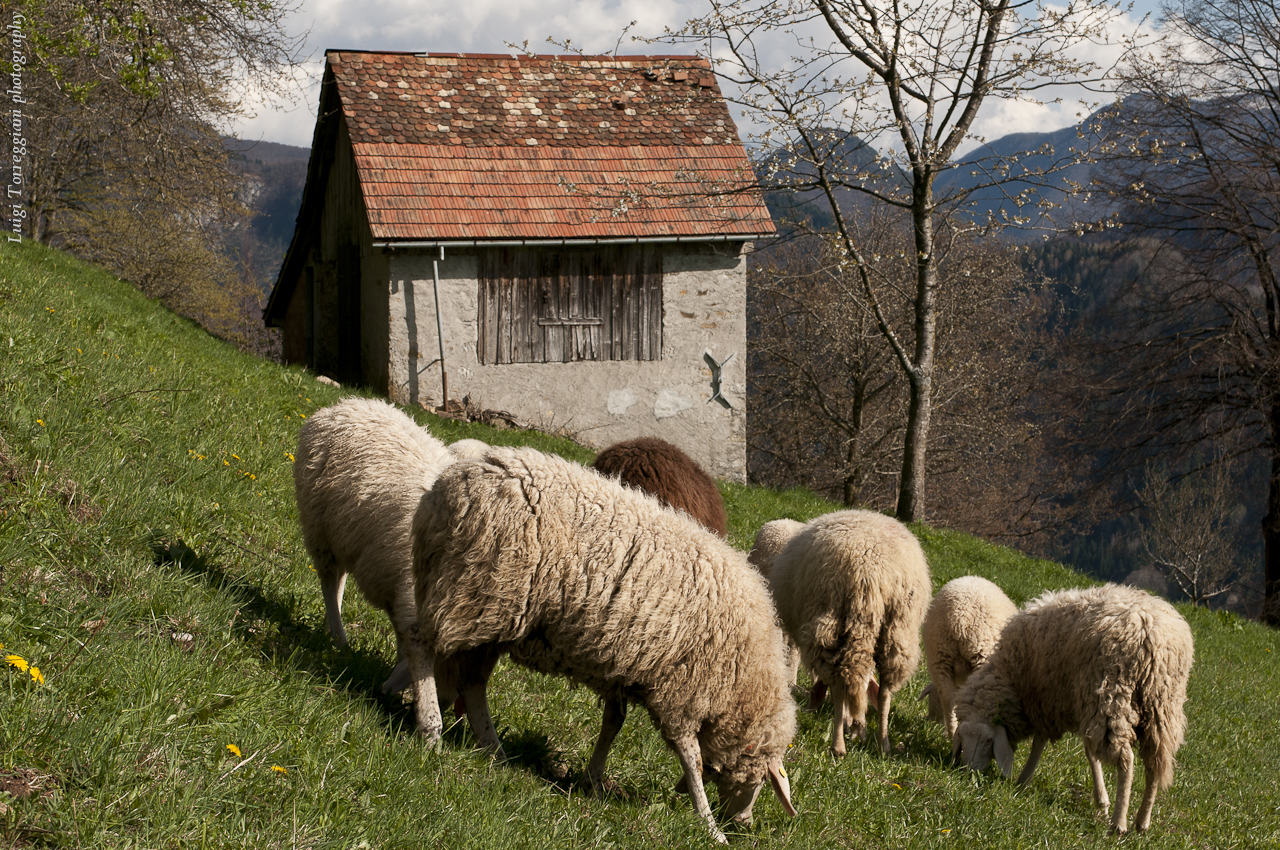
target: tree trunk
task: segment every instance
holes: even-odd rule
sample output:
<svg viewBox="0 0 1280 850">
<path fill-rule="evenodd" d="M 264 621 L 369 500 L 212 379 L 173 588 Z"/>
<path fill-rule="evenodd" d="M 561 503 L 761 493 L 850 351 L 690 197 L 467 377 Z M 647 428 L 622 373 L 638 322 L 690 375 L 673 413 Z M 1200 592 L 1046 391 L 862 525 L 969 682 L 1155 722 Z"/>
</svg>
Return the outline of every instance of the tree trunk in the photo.
<svg viewBox="0 0 1280 850">
<path fill-rule="evenodd" d="M 1262 522 L 1262 530 L 1264 545 L 1264 602 L 1261 621 L 1269 626 L 1280 627 L 1280 431 L 1276 431 L 1280 423 L 1280 409 L 1273 409 L 1272 414 L 1272 451 L 1268 499 L 1268 511 Z"/>
<path fill-rule="evenodd" d="M 925 515 L 926 458 L 931 417 L 936 320 L 937 267 L 934 252 L 934 235 L 931 211 L 932 203 L 931 178 L 916 178 L 913 205 L 914 230 L 917 254 L 917 290 L 914 307 L 915 321 L 914 363 L 907 371 L 910 397 L 896 517 L 903 522 L 924 521 Z"/>
<path fill-rule="evenodd" d="M 866 399 L 866 378 L 859 374 L 854 383 L 854 396 L 850 418 L 849 435 L 846 452 L 846 465 L 843 486 L 843 504 L 847 507 L 854 507 L 857 503 L 864 477 L 861 455 L 861 437 Z"/>
</svg>

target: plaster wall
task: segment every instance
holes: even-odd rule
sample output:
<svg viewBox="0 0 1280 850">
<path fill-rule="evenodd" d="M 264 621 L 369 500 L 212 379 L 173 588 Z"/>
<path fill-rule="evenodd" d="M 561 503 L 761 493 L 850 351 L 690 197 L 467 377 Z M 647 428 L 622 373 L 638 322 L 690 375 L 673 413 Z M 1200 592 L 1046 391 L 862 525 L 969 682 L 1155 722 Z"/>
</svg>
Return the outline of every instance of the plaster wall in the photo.
<svg viewBox="0 0 1280 850">
<path fill-rule="evenodd" d="M 509 411 L 521 421 L 547 431 L 568 433 L 584 444 L 600 449 L 620 440 L 643 436 L 656 436 L 682 447 L 714 477 L 746 481 L 746 347 L 745 253 L 734 243 L 671 246 L 663 258 L 663 348 L 660 360 L 482 365 L 478 359 L 478 258 L 474 251 L 447 249 L 439 267 L 441 317 L 450 397 L 460 399 L 468 395 L 483 407 Z M 394 252 L 388 264 L 388 394 L 396 402 L 438 404 L 442 396 L 432 266 L 439 253 Z M 719 386 L 722 399 L 713 399 L 713 369 L 705 355 L 724 364 Z"/>
</svg>

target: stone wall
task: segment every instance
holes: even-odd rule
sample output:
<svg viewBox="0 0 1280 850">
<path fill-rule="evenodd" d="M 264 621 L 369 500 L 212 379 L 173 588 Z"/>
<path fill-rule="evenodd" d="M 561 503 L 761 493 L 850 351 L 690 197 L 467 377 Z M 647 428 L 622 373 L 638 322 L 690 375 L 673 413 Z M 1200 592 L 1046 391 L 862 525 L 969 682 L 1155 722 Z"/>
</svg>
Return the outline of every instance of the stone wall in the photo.
<svg viewBox="0 0 1280 850">
<path fill-rule="evenodd" d="M 706 243 L 698 245 L 671 245 L 663 258 L 663 347 L 661 359 L 650 362 L 632 361 L 483 365 L 477 359 L 478 257 L 472 249 L 447 249 L 440 265 L 440 299 L 450 396 L 458 400 L 468 395 L 483 407 L 510 411 L 522 422 L 546 431 L 567 433 L 595 449 L 637 436 L 656 436 L 680 446 L 717 478 L 746 481 L 746 349 L 745 254 L 738 243 Z M 389 297 L 387 392 L 396 402 L 439 404 L 441 397 L 439 350 L 433 290 L 432 262 L 438 251 L 391 253 L 386 288 Z M 724 363 L 719 398 L 714 399 L 712 359 Z"/>
</svg>

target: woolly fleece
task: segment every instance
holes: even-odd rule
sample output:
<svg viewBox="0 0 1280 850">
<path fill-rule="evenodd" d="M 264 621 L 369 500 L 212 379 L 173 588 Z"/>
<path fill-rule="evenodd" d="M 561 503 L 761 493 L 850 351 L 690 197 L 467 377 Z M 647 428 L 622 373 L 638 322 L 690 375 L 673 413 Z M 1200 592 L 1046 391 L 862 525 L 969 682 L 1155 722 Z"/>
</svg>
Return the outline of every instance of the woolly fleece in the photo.
<svg viewBox="0 0 1280 850">
<path fill-rule="evenodd" d="M 917 539 L 901 522 L 870 510 L 843 510 L 818 517 L 798 532 L 776 557 L 769 580 L 783 626 L 799 648 L 805 665 L 832 689 L 835 712 L 831 749 L 839 756 L 844 755 L 844 724 L 847 717 L 859 738 L 865 735 L 866 687 L 874 668 L 879 677 L 879 741 L 881 752 L 888 753 L 888 711 L 892 694 L 914 674 L 920 659 L 920 626 L 932 592 L 928 565 Z"/>
<path fill-rule="evenodd" d="M 483 459 L 460 461 L 445 471 L 421 505 L 414 529 L 414 568 L 417 581 L 420 638 L 427 652 L 439 657 L 495 646 L 512 648 L 513 659 L 542 671 L 564 675 L 609 699 L 621 697 L 644 704 L 660 734 L 681 754 L 680 741 L 693 742 L 732 816 L 745 821 L 770 764 L 778 768 L 795 732 L 795 708 L 784 679 L 782 638 L 764 582 L 739 553 L 684 514 L 664 508 L 654 498 L 563 459 L 532 450 L 494 448 Z M 704 814 L 716 835 L 709 809 Z"/>
</svg>

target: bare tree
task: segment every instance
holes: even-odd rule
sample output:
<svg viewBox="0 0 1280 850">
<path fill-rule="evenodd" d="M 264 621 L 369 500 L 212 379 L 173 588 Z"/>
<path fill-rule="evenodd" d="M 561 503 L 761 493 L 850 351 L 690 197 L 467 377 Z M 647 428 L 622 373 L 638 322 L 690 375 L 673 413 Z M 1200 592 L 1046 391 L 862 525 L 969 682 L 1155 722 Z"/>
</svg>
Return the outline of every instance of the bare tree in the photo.
<svg viewBox="0 0 1280 850">
<path fill-rule="evenodd" d="M 847 299 L 838 254 L 819 236 L 807 236 L 760 251 L 749 275 L 751 341 L 749 442 L 753 477 L 772 485 L 803 485 L 848 504 L 893 508 L 907 414 L 905 380 L 864 301 Z M 1048 303 L 1037 283 L 1024 274 L 1019 248 L 944 231 L 938 241 L 939 267 L 952 283 L 940 295 L 931 490 L 934 522 L 1008 540 L 1042 532 L 1057 508 L 1040 494 L 1050 489 L 1040 471 L 1041 435 L 1031 411 L 1042 369 L 1035 364 L 1036 352 L 1043 349 Z M 896 318 L 910 311 L 911 233 L 886 221 L 883 211 L 873 209 L 849 221 L 878 253 L 900 259 L 878 265 L 877 274 L 894 274 L 896 295 L 883 301 L 883 309 Z"/>
<path fill-rule="evenodd" d="M 1118 12 L 1115 3 L 1082 0 L 1062 6 L 1004 0 L 922 0 L 908 3 L 860 0 L 713 0 L 711 12 L 668 36 L 672 42 L 702 44 L 757 128 L 755 139 L 769 154 L 762 180 L 768 188 L 793 190 L 829 209 L 834 219 L 833 250 L 844 300 L 864 304 L 905 379 L 908 404 L 895 513 L 903 520 L 923 519 L 926 505 L 926 462 L 934 404 L 939 294 L 950 284 L 938 267 L 940 233 L 961 233 L 974 224 L 963 214 L 973 192 L 1016 186 L 1018 204 L 1034 204 L 1030 185 L 1071 160 L 1071 154 L 1042 151 L 1053 164 L 1029 168 L 1016 156 L 969 155 L 963 165 L 976 179 L 935 193 L 938 177 L 961 166 L 958 155 L 987 99 L 1031 99 L 1046 89 L 1095 77 L 1099 69 L 1071 53 L 1080 44 L 1106 39 L 1106 26 Z M 858 200 L 891 209 L 910 232 L 908 310 L 899 317 L 889 309 L 899 279 L 879 271 L 886 260 L 862 241 L 850 220 Z M 793 39 L 791 57 L 773 56 L 769 47 L 781 36 Z M 866 144 L 877 153 L 868 159 L 847 155 Z M 1031 217 L 1014 215 L 1014 223 L 1027 223 Z"/>
<path fill-rule="evenodd" d="M 1143 513 L 1139 536 L 1143 550 L 1155 568 L 1172 582 L 1196 606 L 1222 599 L 1238 587 L 1240 572 L 1236 557 L 1241 550 L 1241 516 L 1244 511 L 1238 494 L 1239 464 L 1220 463 L 1209 466 L 1197 474 L 1180 478 L 1149 468 L 1138 496 Z"/>
<path fill-rule="evenodd" d="M 1104 447 L 1116 470 L 1158 457 L 1171 466 L 1185 465 L 1187 459 L 1230 444 L 1236 456 L 1262 457 L 1270 467 L 1262 531 L 1265 547 L 1263 620 L 1280 626 L 1280 344 L 1280 68 L 1280 13 L 1274 0 L 1187 0 L 1163 7 L 1166 39 L 1158 50 L 1134 53 L 1120 75 L 1125 98 L 1098 126 L 1108 141 L 1099 182 L 1120 205 L 1122 220 L 1132 232 L 1160 241 L 1160 274 L 1148 274 L 1125 293 L 1112 315 L 1126 317 L 1105 353 L 1106 377 L 1094 382 L 1096 404 L 1082 436 Z"/>
</svg>

